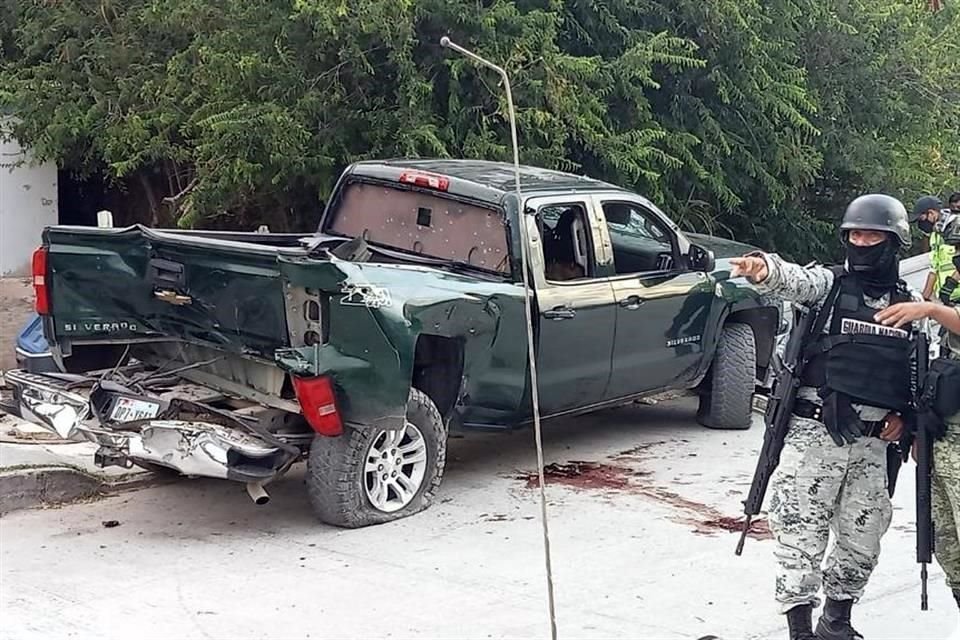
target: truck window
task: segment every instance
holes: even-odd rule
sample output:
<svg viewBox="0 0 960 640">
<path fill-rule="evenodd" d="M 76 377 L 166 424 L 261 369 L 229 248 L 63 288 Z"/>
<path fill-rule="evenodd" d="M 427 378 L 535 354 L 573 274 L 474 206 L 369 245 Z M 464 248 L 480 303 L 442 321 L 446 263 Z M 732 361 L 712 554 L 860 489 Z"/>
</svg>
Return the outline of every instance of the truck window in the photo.
<svg viewBox="0 0 960 640">
<path fill-rule="evenodd" d="M 494 209 L 460 201 L 434 193 L 353 181 L 345 187 L 327 225 L 326 232 L 353 238 L 361 237 L 373 244 L 432 257 L 466 263 L 489 271 L 507 274 L 510 270 L 507 227 L 502 214 Z"/>
<path fill-rule="evenodd" d="M 546 205 L 538 210 L 538 227 L 542 239 L 545 267 L 545 274 L 548 281 L 568 281 L 588 278 L 592 276 L 594 259 L 585 210 L 582 204 Z"/>
<path fill-rule="evenodd" d="M 654 215 L 636 204 L 624 202 L 604 202 L 602 206 L 613 249 L 616 274 L 629 274 L 672 270 L 676 263 L 674 253 L 674 240 L 672 235 Z"/>
</svg>

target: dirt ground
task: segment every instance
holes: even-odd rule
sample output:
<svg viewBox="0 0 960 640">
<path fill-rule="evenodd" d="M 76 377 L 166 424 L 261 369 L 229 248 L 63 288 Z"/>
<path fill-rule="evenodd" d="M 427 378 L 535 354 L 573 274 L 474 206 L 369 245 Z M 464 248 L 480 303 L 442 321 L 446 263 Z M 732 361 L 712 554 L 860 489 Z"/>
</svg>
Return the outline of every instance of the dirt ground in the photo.
<svg viewBox="0 0 960 640">
<path fill-rule="evenodd" d="M 15 367 L 15 345 L 16 337 L 33 308 L 33 292 L 29 278 L 0 278 L 0 370 L 5 370 Z"/>
</svg>

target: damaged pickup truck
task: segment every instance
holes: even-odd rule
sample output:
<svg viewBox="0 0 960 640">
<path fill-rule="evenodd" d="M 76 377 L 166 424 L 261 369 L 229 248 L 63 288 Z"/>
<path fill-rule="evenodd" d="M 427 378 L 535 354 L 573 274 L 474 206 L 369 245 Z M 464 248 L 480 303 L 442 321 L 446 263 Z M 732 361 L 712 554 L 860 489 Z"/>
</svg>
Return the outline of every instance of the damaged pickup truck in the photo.
<svg viewBox="0 0 960 640">
<path fill-rule="evenodd" d="M 244 483 L 258 504 L 268 500 L 264 487 L 306 457 L 306 489 L 321 521 L 352 528 L 386 522 L 427 508 L 441 483 L 449 429 L 516 429 L 532 422 L 527 355 L 519 225 L 525 225 L 529 248 L 541 409 L 544 419 L 584 413 L 671 389 L 692 389 L 700 394 L 699 422 L 720 429 L 748 429 L 757 380 L 763 380 L 780 322 L 780 307 L 714 264 L 753 248 L 740 243 L 684 233 L 649 200 L 613 185 L 570 174 L 529 167 L 522 168 L 523 203 L 516 200 L 512 165 L 468 160 L 400 160 L 357 162 L 342 173 L 314 235 L 163 230 L 135 226 L 119 229 L 49 226 L 33 259 L 36 306 L 59 371 L 45 374 L 13 369 L 4 375 L 20 414 L 64 437 L 98 442 L 97 464 L 147 467 Z"/>
</svg>

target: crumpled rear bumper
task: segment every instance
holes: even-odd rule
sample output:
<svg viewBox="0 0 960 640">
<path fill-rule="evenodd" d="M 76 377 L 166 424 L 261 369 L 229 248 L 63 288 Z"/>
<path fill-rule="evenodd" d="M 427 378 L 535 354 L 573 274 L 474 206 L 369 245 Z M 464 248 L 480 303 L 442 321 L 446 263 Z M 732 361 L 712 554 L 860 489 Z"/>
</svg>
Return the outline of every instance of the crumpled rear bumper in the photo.
<svg viewBox="0 0 960 640">
<path fill-rule="evenodd" d="M 13 399 L 22 418 L 45 428 L 64 439 L 95 442 L 100 445 L 94 461 L 100 466 L 161 465 L 186 475 L 226 479 L 244 482 L 266 482 L 283 472 L 300 453 L 295 448 L 272 442 L 245 427 L 239 420 L 208 412 L 203 419 L 196 419 L 196 413 L 186 420 L 177 415 L 176 404 L 159 397 L 144 398 L 161 403 L 163 409 L 156 418 L 125 423 L 99 419 L 88 385 L 82 386 L 83 376 L 37 374 L 21 370 L 14 370 L 4 373 L 4 379 L 13 392 Z"/>
</svg>

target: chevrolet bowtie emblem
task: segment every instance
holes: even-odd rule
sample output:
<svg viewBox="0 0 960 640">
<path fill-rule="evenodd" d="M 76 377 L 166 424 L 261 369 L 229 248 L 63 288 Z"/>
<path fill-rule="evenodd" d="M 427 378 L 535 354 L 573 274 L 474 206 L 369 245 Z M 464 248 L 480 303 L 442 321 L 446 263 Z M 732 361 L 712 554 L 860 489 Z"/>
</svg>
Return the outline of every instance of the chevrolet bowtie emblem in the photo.
<svg viewBox="0 0 960 640">
<path fill-rule="evenodd" d="M 178 306 L 188 305 L 192 303 L 192 298 L 189 296 L 178 294 L 177 292 L 168 290 L 156 290 L 154 293 L 154 297 L 164 302 Z"/>
</svg>

